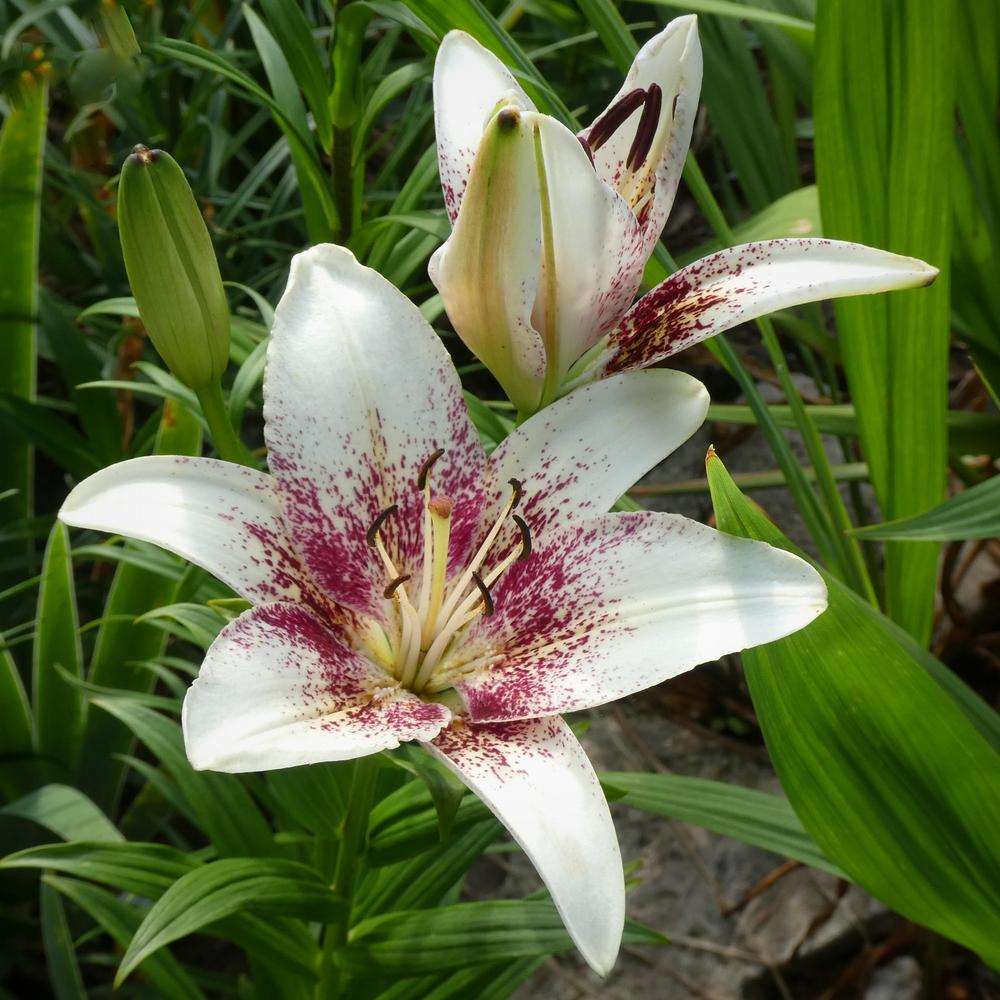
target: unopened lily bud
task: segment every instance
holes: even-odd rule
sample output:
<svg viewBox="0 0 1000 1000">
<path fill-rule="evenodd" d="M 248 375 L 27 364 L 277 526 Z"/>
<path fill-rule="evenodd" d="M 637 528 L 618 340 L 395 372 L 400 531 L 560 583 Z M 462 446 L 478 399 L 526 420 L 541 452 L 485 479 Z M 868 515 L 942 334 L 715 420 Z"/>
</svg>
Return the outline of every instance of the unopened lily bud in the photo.
<svg viewBox="0 0 1000 1000">
<path fill-rule="evenodd" d="M 136 145 L 123 166 L 118 193 L 118 216 L 121 242 L 129 281 L 143 322 L 155 347 L 174 375 L 192 389 L 198 389 L 218 379 L 228 363 L 230 322 L 228 305 L 215 253 L 203 218 L 182 169 L 167 153 Z"/>
</svg>

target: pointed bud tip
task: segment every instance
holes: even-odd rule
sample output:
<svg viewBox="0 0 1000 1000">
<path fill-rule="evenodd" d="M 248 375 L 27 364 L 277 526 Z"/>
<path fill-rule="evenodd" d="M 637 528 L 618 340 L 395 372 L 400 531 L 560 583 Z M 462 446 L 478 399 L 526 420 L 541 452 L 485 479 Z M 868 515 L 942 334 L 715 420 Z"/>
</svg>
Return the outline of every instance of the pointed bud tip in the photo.
<svg viewBox="0 0 1000 1000">
<path fill-rule="evenodd" d="M 718 455 L 714 447 L 714 444 L 710 444 L 707 450 L 706 455 L 706 464 L 710 461 L 714 459 L 718 459 Z"/>
<path fill-rule="evenodd" d="M 151 150 L 142 143 L 134 145 L 127 161 L 135 165 L 148 166 L 155 162 L 163 153 L 159 150 Z"/>
<path fill-rule="evenodd" d="M 514 107 L 505 107 L 498 113 L 496 118 L 498 126 L 502 131 L 510 131 L 516 127 L 520 120 L 520 110 Z"/>
</svg>

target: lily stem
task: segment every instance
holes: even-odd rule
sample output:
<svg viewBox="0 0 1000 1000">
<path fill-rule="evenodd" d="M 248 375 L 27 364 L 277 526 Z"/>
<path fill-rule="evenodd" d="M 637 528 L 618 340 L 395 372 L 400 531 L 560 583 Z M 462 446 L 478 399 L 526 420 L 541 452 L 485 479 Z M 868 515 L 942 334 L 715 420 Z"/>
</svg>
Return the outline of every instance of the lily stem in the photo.
<svg viewBox="0 0 1000 1000">
<path fill-rule="evenodd" d="M 210 432 L 213 442 L 220 457 L 224 460 L 253 468 L 258 467 L 252 456 L 236 432 L 230 419 L 223 396 L 221 385 L 216 379 L 195 390 Z"/>
<path fill-rule="evenodd" d="M 335 127 L 332 154 L 332 165 L 334 198 L 339 218 L 339 240 L 345 244 L 352 234 L 354 219 L 353 176 L 353 142 L 352 127 Z"/>
<path fill-rule="evenodd" d="M 343 824 L 332 889 L 344 902 L 344 918 L 328 925 L 324 934 L 319 981 L 316 992 L 316 1000 L 334 1000 L 341 992 L 340 972 L 335 955 L 346 944 L 358 861 L 364 847 L 378 773 L 378 757 L 373 755 L 357 759 L 355 763 L 347 810 Z"/>
</svg>

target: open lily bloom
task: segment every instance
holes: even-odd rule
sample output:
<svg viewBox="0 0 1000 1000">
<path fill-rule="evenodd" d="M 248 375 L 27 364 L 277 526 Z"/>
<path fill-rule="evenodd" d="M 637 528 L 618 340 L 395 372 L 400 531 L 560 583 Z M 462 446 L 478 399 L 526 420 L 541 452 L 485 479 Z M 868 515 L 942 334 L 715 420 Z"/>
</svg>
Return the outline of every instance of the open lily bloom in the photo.
<svg viewBox="0 0 1000 1000">
<path fill-rule="evenodd" d="M 658 371 L 616 376 L 580 390 L 523 424 L 487 458 L 464 404 L 459 378 L 441 342 L 414 306 L 382 277 L 336 246 L 319 246 L 297 257 L 275 319 L 264 388 L 270 475 L 210 459 L 147 457 L 109 467 L 76 486 L 59 514 L 66 523 L 119 533 L 162 545 L 210 571 L 255 605 L 221 631 L 184 701 L 183 726 L 187 753 L 194 767 L 237 772 L 355 758 L 417 739 L 482 797 L 532 859 L 582 954 L 599 973 L 607 973 L 617 954 L 624 921 L 623 873 L 614 827 L 594 770 L 561 714 L 621 698 L 725 653 L 781 637 L 811 622 L 825 607 L 825 588 L 818 574 L 796 557 L 758 542 L 729 537 L 685 518 L 659 513 L 606 514 L 618 496 L 694 431 L 704 419 L 708 397 L 699 382 L 680 372 Z"/>
<path fill-rule="evenodd" d="M 501 62 L 469 36 L 454 30 L 441 42 L 434 73 L 435 122 L 443 193 L 454 232 L 431 260 L 430 273 L 457 333 L 493 373 L 522 414 L 531 413 L 588 380 L 657 362 L 698 341 L 775 310 L 830 297 L 870 293 L 930 283 L 938 272 L 921 261 L 850 243 L 816 239 L 774 240 L 726 249 L 678 271 L 633 306 L 644 267 L 655 246 L 674 199 L 691 136 L 701 84 L 702 63 L 695 16 L 677 18 L 640 49 L 618 94 L 594 123 L 577 135 L 551 117 L 540 113 Z"/>
</svg>

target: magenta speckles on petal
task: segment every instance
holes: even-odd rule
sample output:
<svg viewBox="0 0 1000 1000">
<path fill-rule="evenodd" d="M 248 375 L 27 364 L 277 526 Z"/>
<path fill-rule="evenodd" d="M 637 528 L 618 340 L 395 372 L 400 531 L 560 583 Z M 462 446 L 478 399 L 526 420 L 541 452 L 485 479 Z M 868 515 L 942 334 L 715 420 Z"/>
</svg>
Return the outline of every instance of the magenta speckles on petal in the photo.
<svg viewBox="0 0 1000 1000">
<path fill-rule="evenodd" d="M 416 483 L 420 467 L 436 449 L 445 449 L 433 472 L 434 489 L 453 497 L 452 558 L 463 561 L 479 516 L 484 453 L 465 406 L 458 377 L 440 341 L 410 302 L 377 273 L 359 266 L 346 250 L 321 245 L 296 258 L 289 285 L 277 311 L 265 378 L 265 431 L 270 461 L 294 542 L 319 585 L 337 602 L 383 619 L 383 567 L 364 540 L 368 528 L 383 509 L 395 503 L 400 511 L 386 524 L 385 539 L 402 572 L 417 572 L 422 558 L 422 498 Z"/>
<path fill-rule="evenodd" d="M 922 262 L 855 244 L 819 239 L 787 239 L 751 243 L 727 249 L 702 259 L 677 272 L 636 303 L 609 337 L 610 357 L 606 364 L 607 372 L 626 371 L 654 363 L 708 337 L 778 309 L 833 297 L 862 294 L 929 283 L 937 272 Z"/>
<path fill-rule="evenodd" d="M 277 603 L 257 606 L 227 626 L 208 651 L 199 676 L 185 698 L 183 721 L 187 754 L 196 768 L 242 772 L 322 761 L 348 759 L 394 747 L 401 741 L 432 739 L 450 719 L 450 712 L 439 704 L 425 702 L 401 688 L 388 673 L 347 645 L 347 633 L 299 605 Z"/>
</svg>

